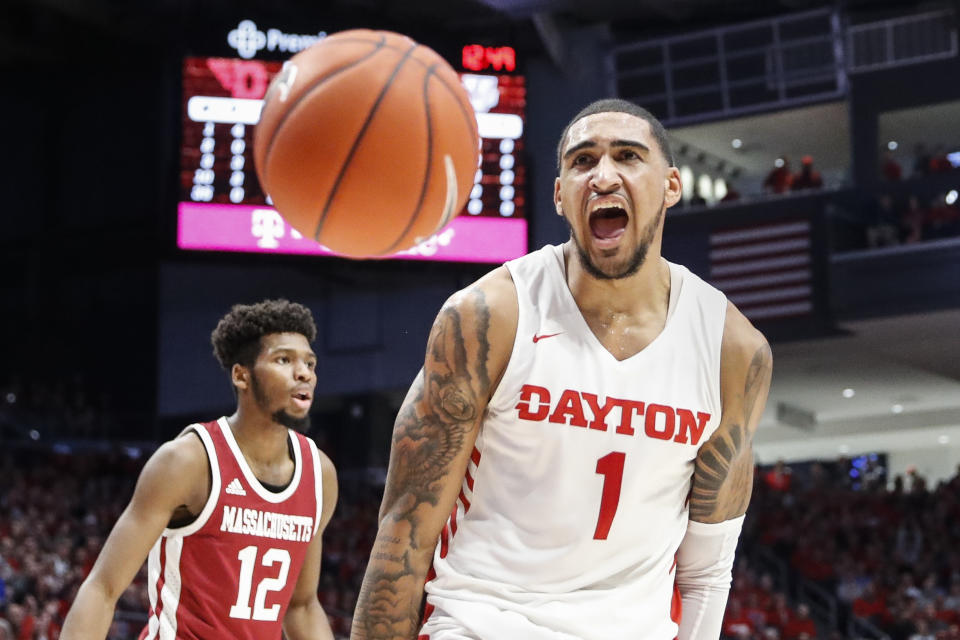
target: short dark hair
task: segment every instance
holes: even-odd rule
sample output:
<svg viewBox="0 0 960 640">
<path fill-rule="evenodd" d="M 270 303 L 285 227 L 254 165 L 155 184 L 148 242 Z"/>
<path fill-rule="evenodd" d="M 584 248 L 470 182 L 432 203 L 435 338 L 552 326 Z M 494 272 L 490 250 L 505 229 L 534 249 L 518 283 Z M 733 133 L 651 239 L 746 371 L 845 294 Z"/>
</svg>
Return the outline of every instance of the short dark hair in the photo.
<svg viewBox="0 0 960 640">
<path fill-rule="evenodd" d="M 290 332 L 302 334 L 312 343 L 316 337 L 316 326 L 311 313 L 305 306 L 282 299 L 264 301 L 250 305 L 236 304 L 218 323 L 211 335 L 214 354 L 223 369 L 228 371 L 236 364 L 251 367 L 259 354 L 261 345 L 259 340 L 267 334 Z"/>
<path fill-rule="evenodd" d="M 559 141 L 557 149 L 557 171 L 559 175 L 561 166 L 563 149 L 566 142 L 568 133 L 573 124 L 585 117 L 600 113 L 616 112 L 625 113 L 639 118 L 646 121 L 649 125 L 652 133 L 668 165 L 674 166 L 675 162 L 670 145 L 667 131 L 660 121 L 647 110 L 629 101 L 621 99 L 602 99 L 594 102 L 585 107 L 570 120 L 564 129 Z"/>
</svg>

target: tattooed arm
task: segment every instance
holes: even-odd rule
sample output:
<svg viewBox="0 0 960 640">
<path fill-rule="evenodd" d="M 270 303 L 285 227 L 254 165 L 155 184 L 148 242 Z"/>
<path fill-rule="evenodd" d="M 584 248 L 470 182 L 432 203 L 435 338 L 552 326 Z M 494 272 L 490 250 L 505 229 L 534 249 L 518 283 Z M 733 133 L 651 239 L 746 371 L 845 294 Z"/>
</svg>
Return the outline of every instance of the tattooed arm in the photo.
<svg viewBox="0 0 960 640">
<path fill-rule="evenodd" d="M 690 505 L 690 520 L 706 523 L 716 523 L 735 518 L 745 513 L 751 497 L 754 467 L 752 441 L 767 399 L 772 371 L 772 354 L 767 342 L 732 303 L 728 303 L 721 355 L 721 379 L 722 413 L 721 422 L 717 430 L 701 448 L 696 459 Z"/>
<path fill-rule="evenodd" d="M 354 614 L 352 640 L 413 640 L 419 629 L 424 583 L 438 537 L 456 501 L 484 411 L 510 356 L 517 327 L 517 305 L 515 289 L 507 270 L 501 267 L 465 290 L 453 295 L 444 305 L 434 323 L 428 341 L 424 367 L 411 386 L 396 419 L 379 527 Z"/>
<path fill-rule="evenodd" d="M 732 304 L 728 304 L 721 351 L 721 385 L 722 415 L 719 427 L 701 448 L 696 459 L 690 499 L 690 522 L 677 554 L 676 584 L 682 596 L 682 614 L 677 637 L 681 640 L 703 640 L 719 638 L 731 578 L 735 552 L 745 513 L 751 497 L 753 474 L 752 440 L 766 401 L 772 370 L 772 356 L 766 340 Z"/>
</svg>

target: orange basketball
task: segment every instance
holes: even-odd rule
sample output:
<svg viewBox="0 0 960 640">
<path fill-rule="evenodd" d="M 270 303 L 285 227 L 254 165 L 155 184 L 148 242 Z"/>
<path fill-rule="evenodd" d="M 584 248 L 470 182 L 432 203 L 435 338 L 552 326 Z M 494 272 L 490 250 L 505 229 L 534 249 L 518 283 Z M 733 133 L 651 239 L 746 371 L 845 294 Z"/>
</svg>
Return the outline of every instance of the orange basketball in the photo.
<svg viewBox="0 0 960 640">
<path fill-rule="evenodd" d="M 382 257 L 413 246 L 446 225 L 462 209 L 472 187 L 478 164 L 479 142 L 476 119 L 467 94 L 454 70 L 437 53 L 405 36 L 386 31 L 352 30 L 334 34 L 292 57 L 268 89 L 254 140 L 254 159 L 260 182 L 283 217 L 298 231 L 337 252 L 352 257 Z"/>
</svg>

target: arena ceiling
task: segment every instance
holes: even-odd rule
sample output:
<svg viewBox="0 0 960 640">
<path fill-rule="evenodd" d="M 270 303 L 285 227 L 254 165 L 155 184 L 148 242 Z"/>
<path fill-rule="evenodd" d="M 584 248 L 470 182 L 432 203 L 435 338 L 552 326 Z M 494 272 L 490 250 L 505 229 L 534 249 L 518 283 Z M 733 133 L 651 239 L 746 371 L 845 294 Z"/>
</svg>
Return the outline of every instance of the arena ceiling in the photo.
<svg viewBox="0 0 960 640">
<path fill-rule="evenodd" d="M 159 43 L 181 31 L 225 16 L 254 15 L 320 24 L 334 15 L 351 23 L 420 34 L 425 41 L 431 31 L 450 33 L 484 30 L 513 34 L 515 41 L 527 47 L 543 46 L 543 35 L 535 23 L 550 20 L 561 26 L 605 25 L 613 35 L 633 38 L 662 36 L 728 23 L 734 23 L 799 11 L 841 5 L 845 11 L 877 15 L 909 7 L 915 11 L 919 3 L 896 0 L 594 0 L 311 0 L 286 0 L 280 3 L 269 0 L 142 0 L 131 2 L 108 0 L 9 0 L 0 7 L 0 62 L 35 57 L 46 58 L 77 49 L 71 45 L 82 41 L 91 52 L 113 38 L 128 42 Z"/>
<path fill-rule="evenodd" d="M 960 322 L 960 310 L 843 323 L 846 336 L 774 345 L 774 376 L 769 400 L 757 437 L 757 454 L 764 463 L 782 457 L 789 460 L 883 451 L 898 451 L 960 446 L 960 340 L 955 339 Z M 793 412 L 791 416 L 777 415 L 782 405 Z"/>
</svg>

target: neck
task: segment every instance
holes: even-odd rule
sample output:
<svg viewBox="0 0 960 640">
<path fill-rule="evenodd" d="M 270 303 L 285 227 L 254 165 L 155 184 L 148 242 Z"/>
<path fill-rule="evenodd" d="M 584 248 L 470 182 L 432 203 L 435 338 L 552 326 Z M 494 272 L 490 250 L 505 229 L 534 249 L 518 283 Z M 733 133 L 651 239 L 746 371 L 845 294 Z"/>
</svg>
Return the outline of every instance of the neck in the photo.
<svg viewBox="0 0 960 640">
<path fill-rule="evenodd" d="M 582 265 L 574 243 L 571 239 L 563 247 L 567 284 L 579 308 L 584 311 L 603 311 L 614 314 L 666 313 L 671 283 L 669 267 L 661 257 L 659 243 L 652 244 L 644 262 L 636 272 L 628 277 L 616 279 L 598 279 L 586 272 Z"/>
<path fill-rule="evenodd" d="M 238 405 L 236 413 L 226 418 L 239 447 L 248 460 L 256 463 L 273 464 L 286 460 L 289 456 L 288 447 L 288 429 L 257 408 L 248 406 L 242 400 Z"/>
</svg>

